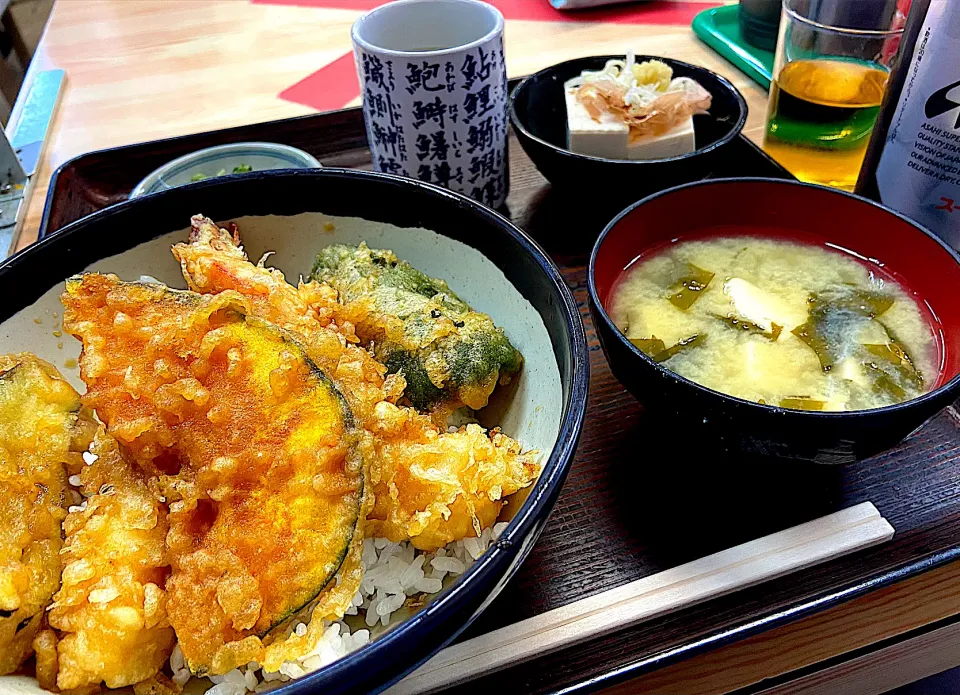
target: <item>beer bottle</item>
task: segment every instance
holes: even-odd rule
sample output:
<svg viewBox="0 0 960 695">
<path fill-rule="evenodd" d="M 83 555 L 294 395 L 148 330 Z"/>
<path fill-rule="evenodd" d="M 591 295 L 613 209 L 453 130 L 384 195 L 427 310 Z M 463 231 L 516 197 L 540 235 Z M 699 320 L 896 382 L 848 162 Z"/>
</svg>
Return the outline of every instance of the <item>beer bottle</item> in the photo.
<svg viewBox="0 0 960 695">
<path fill-rule="evenodd" d="M 927 227 L 955 248 L 960 249 L 960 0 L 913 0 L 899 49 L 900 53 L 894 73 L 891 77 L 859 178 L 856 191 L 900 212 Z"/>
</svg>

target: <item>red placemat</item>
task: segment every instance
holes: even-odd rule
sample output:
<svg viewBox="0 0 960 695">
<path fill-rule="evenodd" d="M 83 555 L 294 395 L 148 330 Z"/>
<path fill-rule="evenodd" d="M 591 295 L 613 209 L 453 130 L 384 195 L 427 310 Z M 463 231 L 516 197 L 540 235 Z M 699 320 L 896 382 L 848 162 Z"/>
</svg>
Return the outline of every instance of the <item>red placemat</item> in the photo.
<svg viewBox="0 0 960 695">
<path fill-rule="evenodd" d="M 545 0 L 488 0 L 502 12 L 507 20 L 550 22 L 580 22 L 662 25 L 689 25 L 699 12 L 718 6 L 716 2 L 651 2 L 570 12 L 556 10 Z M 278 96 L 282 99 L 324 111 L 343 108 L 359 96 L 359 86 L 352 53 L 345 54 L 281 92 Z M 252 0 L 255 4 L 367 11 L 386 4 L 387 0 Z"/>
</svg>

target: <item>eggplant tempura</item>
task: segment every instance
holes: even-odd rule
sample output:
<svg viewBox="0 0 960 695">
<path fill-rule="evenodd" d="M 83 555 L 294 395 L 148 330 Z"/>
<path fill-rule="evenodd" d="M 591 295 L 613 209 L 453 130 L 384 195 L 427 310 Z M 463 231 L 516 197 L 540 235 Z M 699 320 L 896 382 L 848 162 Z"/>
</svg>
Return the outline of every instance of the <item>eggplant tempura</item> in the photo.
<svg viewBox="0 0 960 695">
<path fill-rule="evenodd" d="M 14 672 L 33 651 L 33 643 L 45 623 L 47 607 L 60 582 L 61 525 L 70 502 L 65 465 L 78 461 L 92 434 L 91 419 L 82 409 L 79 395 L 50 364 L 30 354 L 0 355 L 0 531 L 0 675 Z"/>
</svg>

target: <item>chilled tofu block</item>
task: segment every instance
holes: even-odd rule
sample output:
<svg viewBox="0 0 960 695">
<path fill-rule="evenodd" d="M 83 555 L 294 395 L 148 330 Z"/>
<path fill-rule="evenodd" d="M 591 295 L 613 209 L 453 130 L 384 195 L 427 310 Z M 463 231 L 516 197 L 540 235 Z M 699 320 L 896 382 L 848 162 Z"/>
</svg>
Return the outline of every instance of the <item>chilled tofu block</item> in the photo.
<svg viewBox="0 0 960 695">
<path fill-rule="evenodd" d="M 607 113 L 602 114 L 600 122 L 595 121 L 586 109 L 576 98 L 574 90 L 568 89 L 565 94 L 566 100 L 568 132 L 568 149 L 575 153 L 611 159 L 626 159 L 629 129 L 619 118 Z"/>
<path fill-rule="evenodd" d="M 638 160 L 663 159 L 693 152 L 695 148 L 695 137 L 692 116 L 684 122 L 662 135 L 641 137 L 628 142 L 626 159 Z"/>
</svg>

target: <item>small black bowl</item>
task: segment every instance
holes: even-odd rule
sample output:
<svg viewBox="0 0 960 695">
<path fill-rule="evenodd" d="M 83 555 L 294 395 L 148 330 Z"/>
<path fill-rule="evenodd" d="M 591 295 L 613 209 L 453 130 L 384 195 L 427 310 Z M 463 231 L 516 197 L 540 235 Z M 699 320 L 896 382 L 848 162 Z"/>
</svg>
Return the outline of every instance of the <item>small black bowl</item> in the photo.
<svg viewBox="0 0 960 695">
<path fill-rule="evenodd" d="M 612 55 L 578 58 L 549 67 L 526 78 L 513 90 L 510 100 L 510 119 L 521 146 L 542 174 L 556 186 L 584 188 L 631 195 L 633 200 L 652 192 L 684 183 L 701 180 L 712 174 L 722 148 L 738 136 L 745 124 L 748 110 L 744 98 L 728 80 L 704 68 L 668 58 L 652 56 L 636 56 L 637 62 L 654 59 L 665 62 L 673 69 L 674 77 L 692 77 L 713 96 L 709 114 L 693 116 L 697 149 L 692 153 L 659 160 L 613 160 L 574 153 L 567 149 L 567 121 L 563 83 L 587 70 L 601 70 L 608 60 L 624 58 Z"/>
<path fill-rule="evenodd" d="M 635 203 L 609 223 L 596 242 L 589 262 L 588 287 L 591 309 L 602 347 L 615 377 L 654 414 L 659 414 L 685 443 L 709 442 L 738 455 L 772 457 L 820 463 L 848 463 L 891 448 L 960 396 L 960 305 L 948 289 L 960 285 L 960 256 L 930 232 L 895 212 L 849 193 L 798 182 L 757 178 L 738 178 L 693 183 L 667 190 Z M 692 236 L 739 234 L 783 238 L 846 250 L 863 259 L 877 259 L 877 271 L 889 275 L 929 307 L 941 368 L 933 389 L 909 401 L 876 409 L 833 412 L 815 412 L 787 409 L 740 399 L 703 387 L 654 362 L 627 339 L 605 310 L 618 277 L 635 259 Z"/>
</svg>

